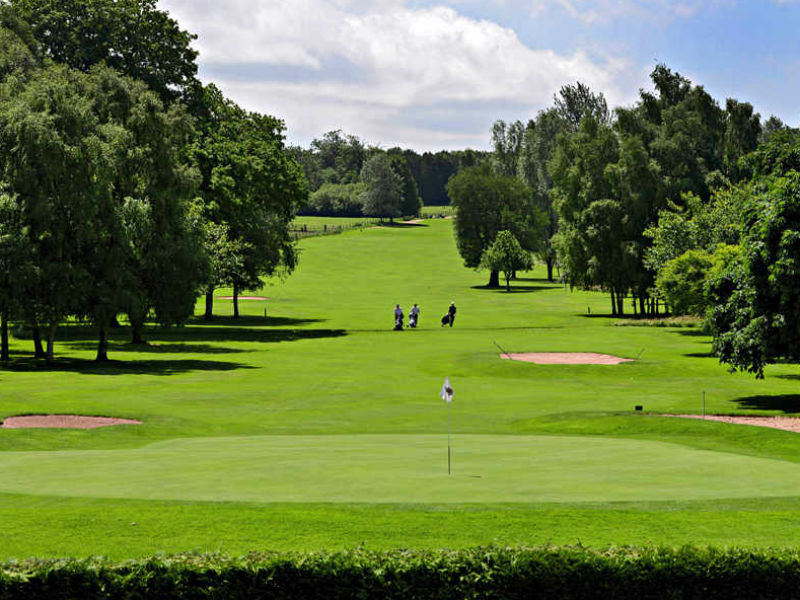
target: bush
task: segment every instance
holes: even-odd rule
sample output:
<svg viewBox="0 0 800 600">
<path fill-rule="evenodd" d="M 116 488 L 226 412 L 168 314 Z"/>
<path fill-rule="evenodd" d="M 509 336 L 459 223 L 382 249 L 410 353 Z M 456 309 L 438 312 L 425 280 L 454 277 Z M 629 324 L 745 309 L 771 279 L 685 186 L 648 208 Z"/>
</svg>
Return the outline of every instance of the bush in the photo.
<svg viewBox="0 0 800 600">
<path fill-rule="evenodd" d="M 650 598 L 717 598 L 794 597 L 800 586 L 800 554 L 796 551 L 767 551 L 696 549 L 621 548 L 602 551 L 579 548 L 483 548 L 455 551 L 399 551 L 376 553 L 360 550 L 339 553 L 277 554 L 253 554 L 240 559 L 208 554 L 165 557 L 116 564 L 102 559 L 35 561 L 4 564 L 0 570 L 0 598 L 33 600 L 56 598 L 161 598 L 180 599 L 189 598 L 352 599 L 437 599 L 608 598 L 644 600 Z"/>
</svg>

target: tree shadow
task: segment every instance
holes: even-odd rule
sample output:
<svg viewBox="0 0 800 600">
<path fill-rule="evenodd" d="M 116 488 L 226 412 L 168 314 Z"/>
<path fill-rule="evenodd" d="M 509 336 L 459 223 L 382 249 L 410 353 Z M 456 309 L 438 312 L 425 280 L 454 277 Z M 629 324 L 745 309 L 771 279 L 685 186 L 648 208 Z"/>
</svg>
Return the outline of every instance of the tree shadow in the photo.
<svg viewBox="0 0 800 600">
<path fill-rule="evenodd" d="M 697 352 L 695 353 L 689 353 L 682 355 L 686 357 L 697 358 L 716 358 L 716 355 L 712 352 Z"/>
<path fill-rule="evenodd" d="M 514 293 L 529 293 L 553 289 L 553 287 L 532 285 L 516 285 L 512 284 L 510 291 L 504 286 L 498 287 L 490 287 L 485 285 L 479 286 L 471 286 L 471 289 L 488 291 L 488 292 L 513 294 Z"/>
<path fill-rule="evenodd" d="M 194 316 L 187 321 L 187 325 L 206 327 L 224 326 L 235 327 L 285 327 L 300 326 L 324 322 L 325 319 L 276 317 L 251 315 L 243 315 L 237 318 L 230 316 L 215 316 L 211 321 L 207 321 L 201 316 Z M 176 328 L 154 328 L 149 331 L 170 331 Z"/>
<path fill-rule="evenodd" d="M 430 226 L 429 225 L 422 223 L 393 222 L 380 222 L 375 225 L 379 227 L 396 228 L 416 228 L 421 227 L 425 228 Z"/>
<path fill-rule="evenodd" d="M 774 396 L 760 395 L 740 398 L 733 400 L 743 409 L 748 410 L 771 411 L 781 411 L 785 413 L 796 413 L 800 412 L 800 394 L 786 394 L 782 395 L 772 395 Z"/>
<path fill-rule="evenodd" d="M 218 371 L 222 372 L 243 369 L 256 369 L 252 366 L 233 362 L 198 360 L 163 360 L 119 361 L 97 362 L 90 360 L 67 358 L 57 359 L 50 364 L 38 359 L 20 358 L 0 366 L 0 370 L 16 372 L 65 372 L 89 375 L 147 375 L 166 376 L 190 372 L 205 371 Z"/>
<path fill-rule="evenodd" d="M 148 342 L 144 344 L 134 344 L 127 342 L 112 341 L 108 343 L 108 353 L 117 353 L 121 352 L 136 353 L 169 354 L 175 353 L 198 354 L 233 354 L 246 352 L 246 350 L 201 344 Z M 70 349 L 90 351 L 96 349 L 98 343 L 89 341 L 82 341 L 74 342 L 64 341 Z"/>
<path fill-rule="evenodd" d="M 699 328 L 690 328 L 689 327 L 681 329 L 671 332 L 676 334 L 688 337 L 711 337 L 711 334 L 706 332 Z"/>
</svg>

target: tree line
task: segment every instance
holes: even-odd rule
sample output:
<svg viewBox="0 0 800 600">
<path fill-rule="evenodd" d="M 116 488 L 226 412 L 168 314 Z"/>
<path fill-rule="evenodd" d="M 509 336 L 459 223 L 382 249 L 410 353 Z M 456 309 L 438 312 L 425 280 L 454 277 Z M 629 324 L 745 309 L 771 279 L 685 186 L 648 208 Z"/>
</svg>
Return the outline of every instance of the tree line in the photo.
<svg viewBox="0 0 800 600">
<path fill-rule="evenodd" d="M 293 145 L 289 148 L 290 154 L 302 165 L 309 185 L 310 195 L 309 202 L 300 214 L 345 217 L 371 216 L 383 218 L 418 215 L 422 205 L 446 205 L 450 202 L 446 190 L 447 181 L 460 169 L 488 160 L 490 153 L 470 150 L 419 154 L 412 150 L 394 147 L 387 150 L 366 144 L 356 136 L 335 129 L 314 140 L 308 149 Z M 385 175 L 376 179 L 377 171 Z M 394 176 L 387 173 L 390 166 Z"/>
<path fill-rule="evenodd" d="M 191 45 L 195 38 L 150 0 L 10 0 L 0 3 L 0 284 L 0 360 L 9 361 L 9 324 L 18 323 L 32 333 L 35 357 L 54 360 L 57 329 L 67 319 L 94 323 L 98 334 L 97 360 L 108 360 L 108 331 L 120 314 L 128 315 L 134 343 L 144 343 L 143 327 L 149 317 L 164 325 L 180 324 L 192 315 L 198 295 L 206 293 L 206 319 L 213 319 L 213 289 L 222 286 L 233 286 L 235 300 L 240 290 L 258 286 L 262 276 L 293 271 L 298 256 L 288 227 L 308 195 L 304 172 L 285 147 L 283 122 L 277 118 L 243 110 L 212 84 L 204 85 L 197 80 L 197 53 Z"/>
<path fill-rule="evenodd" d="M 537 255 L 547 266 L 547 278 L 553 282 L 556 270 L 569 285 L 609 292 L 612 315 L 624 315 L 627 299 L 636 314 L 652 317 L 661 311 L 702 316 L 714 337 L 714 350 L 723 362 L 763 377 L 764 365 L 784 357 L 800 361 L 800 334 L 796 329 L 800 299 L 800 133 L 773 116 L 763 121 L 751 104 L 728 98 L 723 107 L 702 88 L 662 64 L 651 72 L 653 90 L 641 90 L 636 104 L 610 110 L 603 95 L 580 83 L 563 87 L 554 98 L 554 103 L 526 123 L 497 121 L 491 134 L 494 147 L 491 164 L 461 170 L 447 186 L 457 212 L 455 228 L 459 250 L 467 266 L 492 269 L 489 285 L 496 286 L 499 261 L 490 261 L 499 232 L 511 232 L 523 250 Z"/>
</svg>

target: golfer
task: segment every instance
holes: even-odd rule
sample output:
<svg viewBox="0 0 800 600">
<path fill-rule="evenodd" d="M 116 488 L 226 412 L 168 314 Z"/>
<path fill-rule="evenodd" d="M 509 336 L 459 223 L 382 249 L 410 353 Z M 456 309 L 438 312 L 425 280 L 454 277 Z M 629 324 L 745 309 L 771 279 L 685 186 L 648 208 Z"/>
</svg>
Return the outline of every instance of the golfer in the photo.
<svg viewBox="0 0 800 600">
<path fill-rule="evenodd" d="M 417 304 L 415 302 L 412 308 L 409 313 L 409 325 L 412 329 L 417 327 L 420 310 Z"/>
<path fill-rule="evenodd" d="M 454 301 L 449 304 L 450 305 L 448 309 L 449 321 L 449 326 L 452 328 L 455 319 L 456 311 L 456 307 Z"/>
<path fill-rule="evenodd" d="M 394 330 L 403 330 L 403 325 L 404 314 L 399 304 L 397 304 L 394 310 L 395 325 Z"/>
</svg>

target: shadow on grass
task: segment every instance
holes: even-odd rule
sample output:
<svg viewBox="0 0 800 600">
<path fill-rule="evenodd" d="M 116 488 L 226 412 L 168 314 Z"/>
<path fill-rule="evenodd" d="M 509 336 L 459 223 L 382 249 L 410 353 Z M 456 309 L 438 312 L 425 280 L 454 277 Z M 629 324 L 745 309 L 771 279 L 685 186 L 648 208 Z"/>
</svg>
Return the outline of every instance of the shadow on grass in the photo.
<svg viewBox="0 0 800 600">
<path fill-rule="evenodd" d="M 380 222 L 375 224 L 377 227 L 396 228 L 410 228 L 425 227 L 429 227 L 429 225 L 422 223 L 393 222 Z"/>
<path fill-rule="evenodd" d="M 713 352 L 698 352 L 694 353 L 689 353 L 682 355 L 686 357 L 697 358 L 717 358 Z"/>
<path fill-rule="evenodd" d="M 196 360 L 169 360 L 117 361 L 111 360 L 104 363 L 99 363 L 91 360 L 69 359 L 57 359 L 51 364 L 36 359 L 25 358 L 14 360 L 0 367 L 0 371 L 25 372 L 66 372 L 90 375 L 149 375 L 166 376 L 190 372 L 205 371 L 217 371 L 221 372 L 242 369 L 253 369 L 257 367 L 239 363 L 218 361 Z"/>
<path fill-rule="evenodd" d="M 763 395 L 754 396 L 739 398 L 734 400 L 742 409 L 749 410 L 772 411 L 781 411 L 785 413 L 796 413 L 800 412 L 800 394 L 786 394 L 784 395 L 775 395 L 771 396 Z"/>
<path fill-rule="evenodd" d="M 214 316 L 213 320 L 207 321 L 201 316 L 192 317 L 186 325 L 206 327 L 222 326 L 235 327 L 286 327 L 299 326 L 323 322 L 323 319 L 309 319 L 278 317 L 268 317 L 248 315 L 244 315 L 237 318 L 230 316 Z M 175 328 L 155 328 L 151 331 L 171 331 Z"/>
<path fill-rule="evenodd" d="M 124 342 L 114 341 L 108 343 L 108 350 L 110 354 L 122 352 L 133 353 L 174 354 L 184 353 L 189 354 L 232 354 L 246 352 L 245 350 L 202 344 L 174 343 L 150 342 L 143 344 L 135 344 Z M 70 342 L 65 340 L 64 344 L 71 349 L 85 351 L 97 350 L 97 342 L 86 341 Z"/>
<path fill-rule="evenodd" d="M 498 293 L 507 293 L 511 294 L 516 293 L 529 293 L 553 289 L 552 287 L 548 286 L 526 285 L 520 285 L 512 284 L 509 292 L 505 286 L 497 287 L 490 287 L 485 285 L 481 286 L 471 286 L 471 289 L 488 291 Z"/>
</svg>

